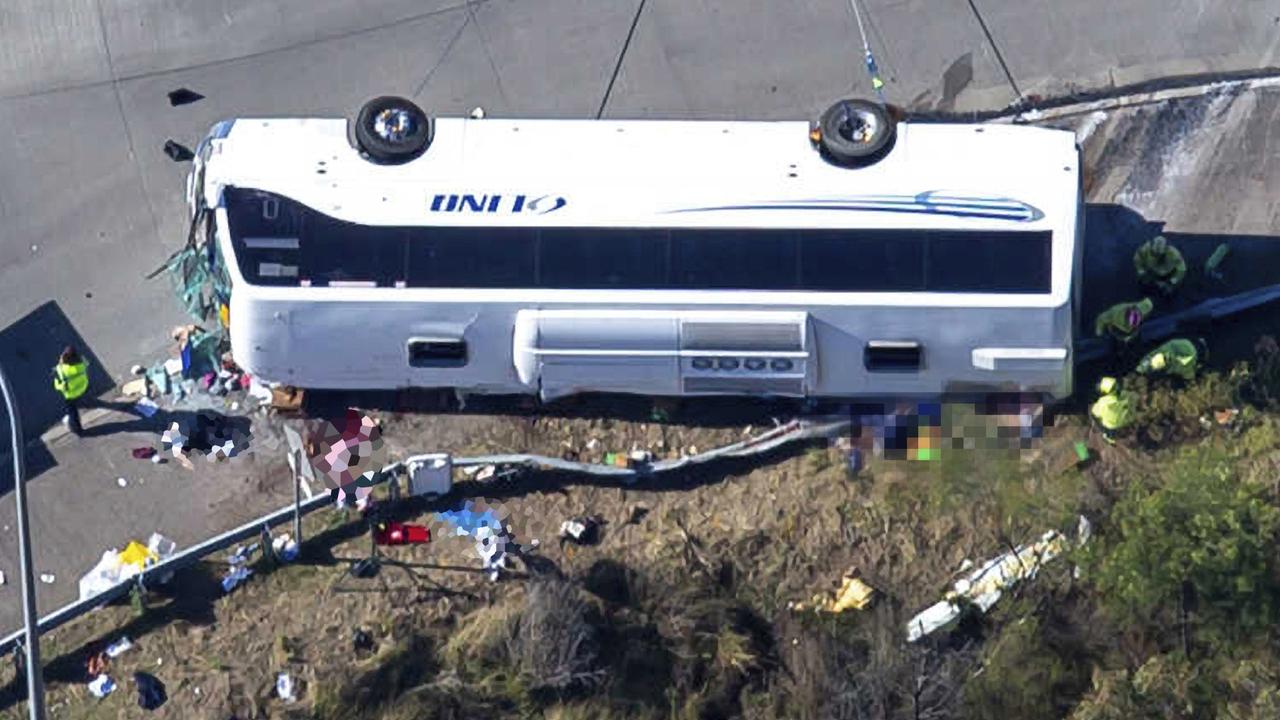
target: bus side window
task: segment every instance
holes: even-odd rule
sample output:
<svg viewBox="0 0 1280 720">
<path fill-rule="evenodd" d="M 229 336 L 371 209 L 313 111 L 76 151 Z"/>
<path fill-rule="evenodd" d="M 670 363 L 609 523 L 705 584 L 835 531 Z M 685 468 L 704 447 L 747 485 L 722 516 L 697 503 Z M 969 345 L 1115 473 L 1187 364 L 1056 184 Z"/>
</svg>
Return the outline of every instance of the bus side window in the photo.
<svg viewBox="0 0 1280 720">
<path fill-rule="evenodd" d="M 797 255 L 799 248 L 796 230 L 725 230 L 675 229 L 671 231 L 672 255 L 671 287 L 697 289 L 794 290 L 798 284 L 798 268 Z"/>
<path fill-rule="evenodd" d="M 665 230 L 604 228 L 545 228 L 540 233 L 538 251 L 538 287 L 568 289 L 629 289 L 660 288 L 666 286 L 668 249 L 667 234 Z"/>
<path fill-rule="evenodd" d="M 537 230 L 533 228 L 430 227 L 410 228 L 408 255 L 408 284 L 413 287 L 488 288 L 534 288 L 535 277 Z"/>
<path fill-rule="evenodd" d="M 308 214 L 302 241 L 302 256 L 303 276 L 315 285 L 346 283 L 370 286 L 391 287 L 405 279 L 407 234 L 404 229 L 393 227 L 356 225 L 313 212 Z"/>
</svg>

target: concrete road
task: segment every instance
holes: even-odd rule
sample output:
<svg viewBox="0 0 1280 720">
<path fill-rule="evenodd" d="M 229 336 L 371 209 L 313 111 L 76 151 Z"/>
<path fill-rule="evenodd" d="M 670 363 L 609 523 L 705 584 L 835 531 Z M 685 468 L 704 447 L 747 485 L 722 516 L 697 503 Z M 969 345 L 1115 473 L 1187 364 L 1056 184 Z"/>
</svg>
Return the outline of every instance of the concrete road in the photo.
<svg viewBox="0 0 1280 720">
<path fill-rule="evenodd" d="M 46 374 L 60 345 L 78 338 L 105 372 L 98 387 L 120 379 L 130 365 L 165 355 L 168 329 L 182 318 L 164 281 L 142 278 L 184 240 L 182 184 L 186 169 L 160 152 L 167 137 L 193 146 L 212 122 L 225 117 L 263 115 L 345 115 L 376 93 L 408 94 L 434 113 L 457 114 L 479 105 L 496 115 L 648 117 L 806 118 L 816 115 L 834 97 L 869 93 L 857 32 L 847 0 L 477 0 L 4 0 L 0 16 L 0 356 L 21 390 L 33 434 L 57 418 Z M 862 0 L 865 24 L 893 101 L 916 108 L 958 110 L 1003 107 L 1021 93 L 1047 94 L 1192 71 L 1245 69 L 1271 65 L 1276 57 L 1280 3 L 1270 0 L 1213 3 L 1193 0 L 1057 1 L 1045 0 Z M 90 566 L 101 548 L 132 526 L 128 506 L 99 508 L 85 486 L 118 447 L 50 448 L 35 498 L 42 552 L 68 558 L 68 566 Z M 206 505 L 236 492 L 228 487 L 192 503 L 176 490 L 155 507 L 172 526 L 202 527 Z M 207 96 L 195 104 L 171 108 L 165 93 L 183 86 Z M 55 586 L 40 593 L 45 611 L 69 596 Z M 0 569 L 13 570 L 10 534 L 2 535 Z M 0 626 L 12 626 L 11 603 L 0 602 Z M 55 531 L 59 524 L 77 526 L 74 537 Z"/>
</svg>

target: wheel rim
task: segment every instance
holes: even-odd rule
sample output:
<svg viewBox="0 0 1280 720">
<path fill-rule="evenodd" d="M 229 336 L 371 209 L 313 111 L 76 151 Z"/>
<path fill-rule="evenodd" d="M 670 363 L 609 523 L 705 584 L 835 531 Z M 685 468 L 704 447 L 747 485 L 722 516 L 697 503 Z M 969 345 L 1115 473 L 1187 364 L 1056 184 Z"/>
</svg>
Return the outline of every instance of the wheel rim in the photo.
<svg viewBox="0 0 1280 720">
<path fill-rule="evenodd" d="M 389 108 L 380 112 L 374 117 L 373 130 L 379 137 L 388 142 L 395 143 L 401 143 L 417 129 L 417 120 L 410 111 L 402 108 Z"/>
<path fill-rule="evenodd" d="M 852 108 L 844 104 L 842 115 L 836 129 L 839 135 L 848 141 L 860 144 L 869 144 L 879 136 L 881 130 L 879 118 L 872 112 L 865 110 Z"/>
</svg>

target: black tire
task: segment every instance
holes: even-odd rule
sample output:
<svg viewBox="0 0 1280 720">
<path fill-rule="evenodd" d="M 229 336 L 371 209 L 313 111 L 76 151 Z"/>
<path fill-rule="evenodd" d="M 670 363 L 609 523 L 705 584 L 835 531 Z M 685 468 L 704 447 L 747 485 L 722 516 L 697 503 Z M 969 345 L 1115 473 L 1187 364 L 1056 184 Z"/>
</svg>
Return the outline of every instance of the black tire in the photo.
<svg viewBox="0 0 1280 720">
<path fill-rule="evenodd" d="M 354 137 L 357 149 L 374 162 L 385 164 L 397 164 L 409 161 L 421 155 L 431 144 L 434 128 L 430 117 L 412 102 L 403 98 L 392 96 L 382 96 L 369 101 L 360 109 L 354 124 Z M 403 112 L 401 119 L 407 127 L 401 136 L 394 139 L 383 135 L 379 130 L 379 120 L 387 121 L 386 113 L 393 113 L 397 111 Z"/>
<path fill-rule="evenodd" d="M 887 154 L 896 135 L 896 121 L 884 107 L 874 102 L 861 99 L 847 99 L 835 103 L 823 113 L 819 121 L 820 143 L 823 154 L 840 165 L 858 166 L 873 163 Z"/>
</svg>

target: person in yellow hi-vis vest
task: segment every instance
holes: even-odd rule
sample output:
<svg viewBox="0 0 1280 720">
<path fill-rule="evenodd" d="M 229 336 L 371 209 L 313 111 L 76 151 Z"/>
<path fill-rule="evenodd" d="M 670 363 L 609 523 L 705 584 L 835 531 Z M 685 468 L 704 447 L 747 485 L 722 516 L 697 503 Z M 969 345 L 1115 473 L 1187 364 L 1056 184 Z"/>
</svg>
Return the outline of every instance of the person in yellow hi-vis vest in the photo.
<svg viewBox="0 0 1280 720">
<path fill-rule="evenodd" d="M 1105 441 L 1110 444 L 1115 444 L 1115 436 L 1132 422 L 1132 410 L 1129 398 L 1120 392 L 1117 381 L 1111 377 L 1104 377 L 1099 381 L 1098 390 L 1101 396 L 1094 402 L 1090 409 L 1090 414 L 1100 427 Z"/>
<path fill-rule="evenodd" d="M 69 346 L 64 349 L 54 370 L 53 384 L 63 397 L 65 414 L 62 421 L 74 435 L 80 436 L 82 432 L 80 420 L 78 402 L 88 389 L 89 383 L 87 364 L 74 347 Z"/>
</svg>

